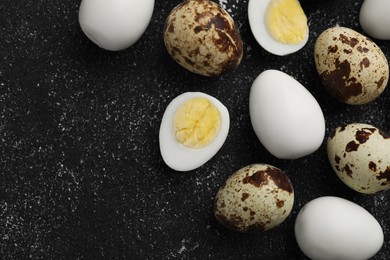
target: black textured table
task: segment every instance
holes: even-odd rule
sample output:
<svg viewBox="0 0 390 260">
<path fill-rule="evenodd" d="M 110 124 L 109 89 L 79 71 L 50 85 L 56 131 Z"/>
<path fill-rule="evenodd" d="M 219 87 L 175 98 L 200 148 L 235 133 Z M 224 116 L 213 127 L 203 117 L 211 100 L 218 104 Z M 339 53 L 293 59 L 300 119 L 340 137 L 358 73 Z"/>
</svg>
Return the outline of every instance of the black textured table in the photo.
<svg viewBox="0 0 390 260">
<path fill-rule="evenodd" d="M 88 40 L 79 27 L 78 18 L 79 1 L 43 0 L 1 0 L 0 5 L 0 253 L 2 259 L 305 259 L 295 240 L 293 227 L 296 215 L 305 203 L 319 196 L 332 195 L 348 199 L 362 206 L 375 216 L 383 228 L 385 236 L 384 245 L 374 259 L 388 259 L 390 254 L 390 192 L 373 195 L 364 195 L 351 190 L 341 182 L 331 168 L 326 155 L 325 142 L 315 153 L 298 160 L 279 160 L 268 153 L 256 138 L 250 122 L 248 103 L 251 84 L 258 74 L 267 69 L 279 69 L 296 78 L 315 96 L 324 112 L 326 121 L 326 138 L 335 127 L 342 124 L 356 122 L 372 124 L 386 131 L 390 131 L 390 89 L 386 89 L 379 99 L 367 105 L 351 106 L 340 103 L 328 94 L 320 83 L 313 61 L 314 40 L 324 30 L 337 24 L 361 31 L 358 15 L 362 1 L 308 0 L 301 1 L 309 21 L 310 37 L 306 46 L 296 54 L 280 57 L 267 53 L 256 42 L 250 30 L 247 15 L 247 1 L 228 0 L 216 2 L 222 4 L 234 18 L 240 30 L 244 43 L 244 59 L 237 69 L 219 78 L 207 78 L 187 72 L 174 62 L 165 50 L 162 37 L 163 24 L 169 12 L 180 0 L 168 1 L 157 0 L 152 19 L 146 32 L 136 44 L 124 51 L 110 52 L 101 49 Z M 185 173 L 175 172 L 165 165 L 160 155 L 158 141 L 158 132 L 164 110 L 173 98 L 186 91 L 201 91 L 216 97 L 229 108 L 231 121 L 230 132 L 224 145 L 215 157 L 197 170 Z M 287 173 L 295 188 L 295 204 L 291 214 L 287 220 L 275 229 L 259 234 L 244 234 L 231 231 L 218 224 L 213 214 L 213 202 L 217 191 L 227 177 L 240 168 L 253 163 L 267 163 L 278 167 Z M 389 59 L 390 55 L 390 41 L 376 41 Z"/>
</svg>

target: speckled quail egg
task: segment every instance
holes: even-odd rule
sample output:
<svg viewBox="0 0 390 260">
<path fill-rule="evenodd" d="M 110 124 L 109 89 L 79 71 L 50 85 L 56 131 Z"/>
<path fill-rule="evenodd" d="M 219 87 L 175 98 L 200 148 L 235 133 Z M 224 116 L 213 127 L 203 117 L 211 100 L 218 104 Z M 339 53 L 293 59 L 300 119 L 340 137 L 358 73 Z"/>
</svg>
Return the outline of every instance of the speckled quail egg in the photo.
<svg viewBox="0 0 390 260">
<path fill-rule="evenodd" d="M 283 222 L 289 215 L 292 209 L 294 201 L 294 192 L 292 184 L 286 174 L 276 167 L 266 164 L 252 164 L 240 169 L 230 176 L 219 190 L 215 198 L 214 211 L 215 217 L 221 224 L 234 231 L 247 232 L 265 231 L 274 228 Z"/>
<path fill-rule="evenodd" d="M 359 21 L 361 26 L 364 31 L 372 37 L 383 40 L 390 40 L 390 18 L 389 14 L 390 6 L 390 1 L 386 0 L 365 0 L 362 5 L 360 10 L 359 17 Z"/>
<path fill-rule="evenodd" d="M 354 123 L 343 126 L 337 127 L 330 135 L 327 142 L 327 148 L 328 158 L 333 169 L 341 180 L 348 186 L 356 191 L 367 194 L 371 194 L 390 189 L 390 136 L 372 125 L 359 123 Z"/>
<path fill-rule="evenodd" d="M 187 92 L 178 96 L 170 102 L 165 111 L 162 119 L 159 134 L 159 142 L 161 155 L 165 163 L 171 168 L 178 171 L 189 171 L 197 168 L 201 166 L 209 160 L 217 153 L 224 143 L 228 134 L 230 122 L 229 113 L 226 107 L 220 101 L 213 97 L 204 93 L 198 92 Z"/>
<path fill-rule="evenodd" d="M 309 34 L 309 29 L 306 16 L 298 0 L 249 0 L 248 7 L 248 15 L 250 27 L 253 34 L 258 43 L 267 51 L 273 54 L 282 56 L 296 52 L 305 46 L 308 40 Z"/>
<path fill-rule="evenodd" d="M 79 21 L 81 28 L 89 39 L 102 48 L 112 51 L 119 51 L 131 46 L 143 35 L 151 19 L 154 8 L 155 0 L 82 0 L 79 9 Z"/>
<path fill-rule="evenodd" d="M 328 91 L 339 100 L 348 104 L 355 105 L 365 104 L 374 100 L 383 92 L 387 85 L 389 74 L 389 69 L 388 62 L 383 52 L 375 43 L 365 36 L 351 29 L 343 27 L 334 27 L 326 30 L 320 34 L 316 41 L 314 49 L 314 58 L 317 71 L 323 84 Z"/>
<path fill-rule="evenodd" d="M 243 43 L 238 29 L 233 19 L 226 10 L 214 2 L 207 0 L 187 0 L 175 7 L 170 13 L 166 20 L 163 31 L 164 41 L 167 50 L 171 57 L 179 64 L 186 69 L 194 73 L 206 76 L 217 76 L 234 69 L 240 64 L 243 54 Z"/>
</svg>

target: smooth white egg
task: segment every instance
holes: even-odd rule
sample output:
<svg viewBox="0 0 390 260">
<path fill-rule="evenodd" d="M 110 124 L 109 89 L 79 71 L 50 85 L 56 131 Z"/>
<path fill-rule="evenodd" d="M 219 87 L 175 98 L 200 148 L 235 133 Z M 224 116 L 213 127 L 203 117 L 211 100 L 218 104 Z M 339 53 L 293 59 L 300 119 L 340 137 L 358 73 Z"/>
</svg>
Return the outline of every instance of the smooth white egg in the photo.
<svg viewBox="0 0 390 260">
<path fill-rule="evenodd" d="M 308 40 L 309 34 L 309 30 L 306 21 L 307 30 L 303 38 L 300 42 L 293 44 L 289 44 L 283 43 L 274 39 L 271 35 L 267 26 L 266 20 L 266 16 L 270 3 L 275 0 L 249 0 L 248 7 L 248 17 L 251 30 L 257 42 L 267 51 L 273 54 L 281 56 L 287 55 L 296 52 L 305 46 Z"/>
<path fill-rule="evenodd" d="M 383 230 L 377 220 L 366 210 L 362 207 L 348 200 L 337 197 L 329 196 L 314 199 L 305 205 L 298 214 L 295 223 L 295 237 L 300 248 L 310 259 L 318 259 L 361 260 L 368 259 L 373 256 L 379 251 L 383 244 L 384 238 Z"/>
<path fill-rule="evenodd" d="M 323 141 L 325 133 L 325 119 L 321 108 L 317 101 L 305 87 L 292 77 L 285 73 L 277 70 L 268 70 L 263 72 L 256 78 L 251 87 L 249 103 L 251 123 L 256 134 L 263 146 L 273 155 L 281 159 L 296 159 L 312 153 L 318 149 Z"/>
<path fill-rule="evenodd" d="M 167 107 L 162 118 L 159 134 L 159 144 L 162 157 L 165 163 L 171 168 L 177 171 L 188 171 L 193 170 L 201 166 L 211 159 L 220 149 L 226 140 L 229 131 L 230 123 L 230 119 L 228 109 L 217 99 L 207 94 L 199 92 L 187 92 L 178 96 L 171 101 Z M 176 139 L 175 133 L 174 122 L 175 114 L 176 112 L 182 104 L 194 98 L 205 98 L 211 102 L 216 107 L 219 112 L 220 118 L 220 124 L 219 129 L 214 139 L 206 146 L 199 148 L 191 148 L 184 145 Z"/>
<path fill-rule="evenodd" d="M 359 21 L 362 28 L 366 33 L 375 38 L 383 40 L 390 40 L 390 17 L 389 13 L 390 7 L 390 1 L 386 0 L 365 0 L 362 5 L 360 10 L 359 17 Z"/>
<path fill-rule="evenodd" d="M 155 0 L 82 0 L 79 9 L 79 22 L 82 30 L 90 40 L 102 48 L 111 51 L 118 51 L 129 47 L 135 43 L 144 33 L 151 19 L 154 8 Z"/>
</svg>

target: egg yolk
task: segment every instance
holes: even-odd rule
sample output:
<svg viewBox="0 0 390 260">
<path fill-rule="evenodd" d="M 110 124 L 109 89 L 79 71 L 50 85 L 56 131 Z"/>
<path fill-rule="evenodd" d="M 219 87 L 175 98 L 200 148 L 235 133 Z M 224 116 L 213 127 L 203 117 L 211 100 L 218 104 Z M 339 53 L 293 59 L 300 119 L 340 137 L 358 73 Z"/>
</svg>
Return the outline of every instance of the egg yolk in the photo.
<svg viewBox="0 0 390 260">
<path fill-rule="evenodd" d="M 219 130 L 221 122 L 221 117 L 219 111 L 209 99 L 201 97 L 199 98 L 192 98 L 180 105 L 175 114 L 174 121 L 174 130 L 176 139 L 185 146 L 191 148 L 201 148 L 211 143 L 215 138 Z"/>
<path fill-rule="evenodd" d="M 307 19 L 302 8 L 300 4 L 297 0 L 271 0 L 268 7 L 266 18 L 266 22 L 268 30 L 272 37 L 277 41 L 281 43 L 288 44 L 295 44 L 299 43 L 304 40 L 308 30 Z"/>
</svg>

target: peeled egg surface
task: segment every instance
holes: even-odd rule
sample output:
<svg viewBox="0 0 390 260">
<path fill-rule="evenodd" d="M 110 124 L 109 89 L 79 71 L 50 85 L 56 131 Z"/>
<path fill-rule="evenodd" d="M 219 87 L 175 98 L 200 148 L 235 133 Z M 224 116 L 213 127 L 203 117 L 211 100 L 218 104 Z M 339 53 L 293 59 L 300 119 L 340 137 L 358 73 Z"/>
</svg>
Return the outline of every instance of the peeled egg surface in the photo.
<svg viewBox="0 0 390 260">
<path fill-rule="evenodd" d="M 226 10 L 214 2 L 207 0 L 187 0 L 175 7 L 170 13 L 166 20 L 164 27 L 164 42 L 167 50 L 171 57 L 180 65 L 191 72 L 205 76 L 218 76 L 234 69 L 240 64 L 243 54 L 243 43 L 238 29 L 233 19 Z"/>
<path fill-rule="evenodd" d="M 269 230 L 281 224 L 289 215 L 292 209 L 294 201 L 294 192 L 292 184 L 286 174 L 276 167 L 266 164 L 253 164 L 242 168 L 230 176 L 219 190 L 215 198 L 214 211 L 216 219 L 224 226 L 235 231 L 246 232 L 256 232 Z"/>
<path fill-rule="evenodd" d="M 248 17 L 251 30 L 257 42 L 267 51 L 273 54 L 281 56 L 290 54 L 296 52 L 305 46 L 308 40 L 309 34 L 309 29 L 307 23 L 307 18 L 298 0 L 249 0 L 248 7 Z"/>
<path fill-rule="evenodd" d="M 162 118 L 159 133 L 159 144 L 162 157 L 165 163 L 171 168 L 177 171 L 188 171 L 193 170 L 201 166 L 213 157 L 217 153 L 224 143 L 228 134 L 230 123 L 229 113 L 226 107 L 220 101 L 213 97 L 204 93 L 198 92 L 187 92 L 178 96 L 171 101 L 167 107 Z"/>
<path fill-rule="evenodd" d="M 365 36 L 351 29 L 343 27 L 334 27 L 326 30 L 320 34 L 316 41 L 314 48 L 314 59 L 317 71 L 323 84 L 327 91 L 339 100 L 347 104 L 356 105 L 366 104 L 378 98 L 387 86 L 389 75 L 389 66 L 386 57 L 382 51 L 375 43 Z"/>
<path fill-rule="evenodd" d="M 366 33 L 372 37 L 382 40 L 390 40 L 390 18 L 389 14 L 390 6 L 390 2 L 387 0 L 365 0 L 362 5 L 360 10 L 359 17 L 359 21 L 362 28 Z"/>
<path fill-rule="evenodd" d="M 100 47 L 107 50 L 114 51 L 122 50 L 131 46 L 143 35 L 151 19 L 154 8 L 155 0 L 82 0 L 79 9 L 79 21 L 81 28 L 88 38 Z"/>
<path fill-rule="evenodd" d="M 367 194 L 371 194 L 390 189 L 390 136 L 372 125 L 359 123 L 354 123 L 338 127 L 330 134 L 327 143 L 327 148 L 328 158 L 333 170 L 342 181 L 348 186 L 358 192 Z"/>
<path fill-rule="evenodd" d="M 379 223 L 367 210 L 351 201 L 337 197 L 329 196 L 317 198 L 307 203 L 300 211 L 297 216 L 295 223 L 295 237 L 300 248 L 309 258 L 314 259 L 362 260 L 368 259 L 376 254 L 382 246 L 384 238 L 383 231 Z"/>
<path fill-rule="evenodd" d="M 249 101 L 250 117 L 253 128 L 260 141 L 269 152 L 280 159 L 296 159 L 312 153 L 318 149 L 323 141 L 325 133 L 325 121 L 323 113 L 317 101 L 305 87 L 292 77 L 285 73 L 277 70 L 268 70 L 261 73 L 254 81 L 251 88 Z"/>
</svg>

